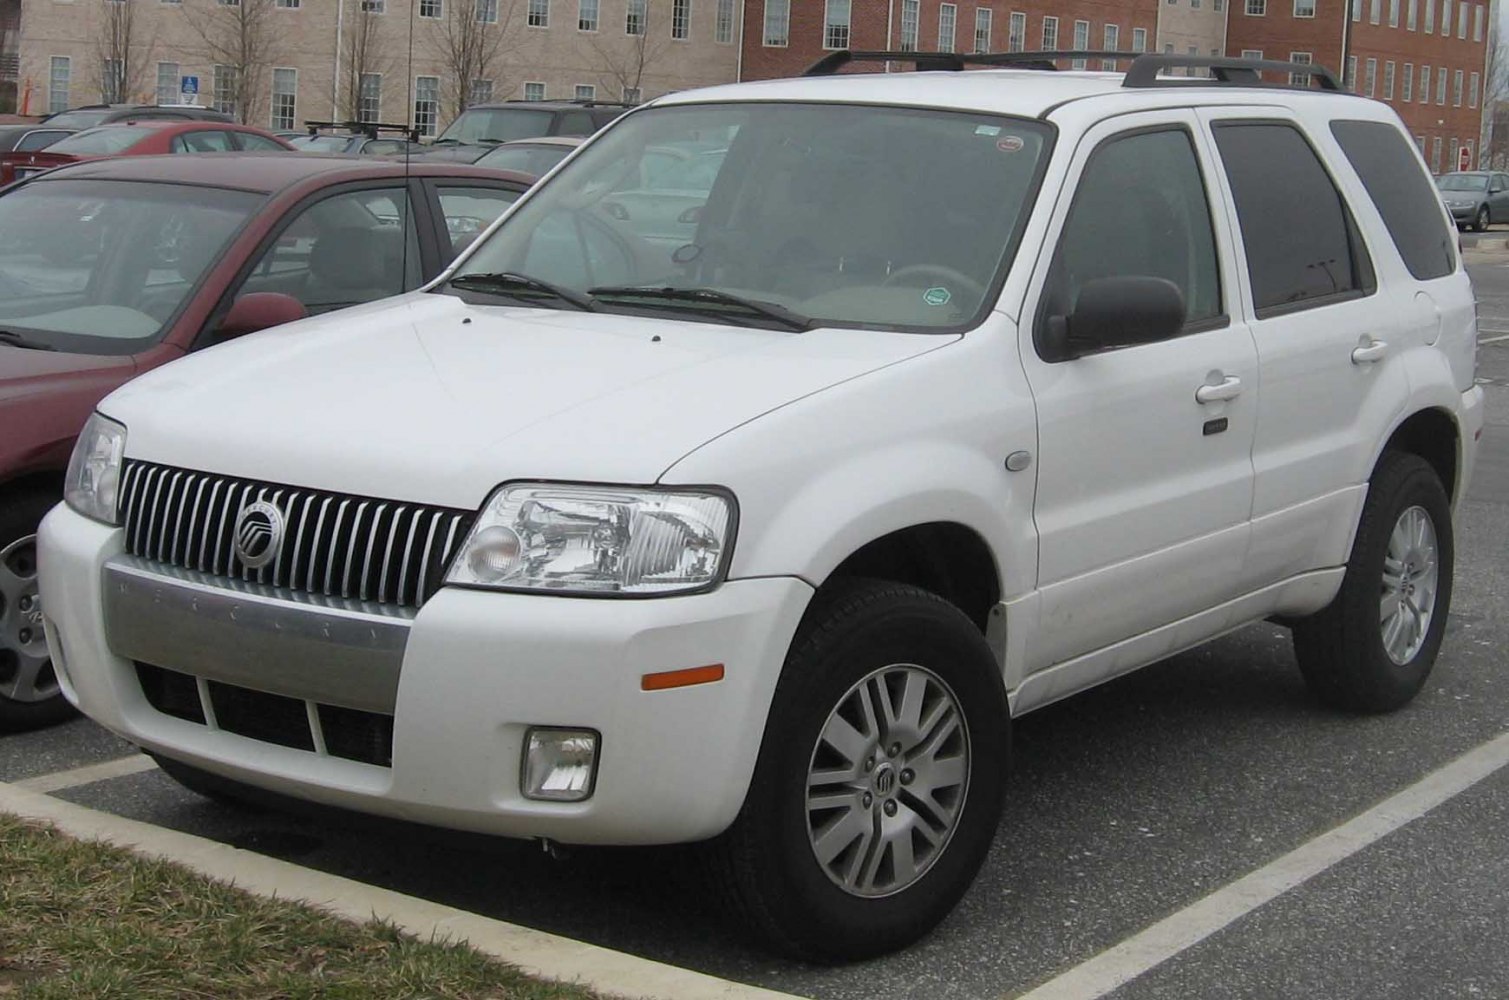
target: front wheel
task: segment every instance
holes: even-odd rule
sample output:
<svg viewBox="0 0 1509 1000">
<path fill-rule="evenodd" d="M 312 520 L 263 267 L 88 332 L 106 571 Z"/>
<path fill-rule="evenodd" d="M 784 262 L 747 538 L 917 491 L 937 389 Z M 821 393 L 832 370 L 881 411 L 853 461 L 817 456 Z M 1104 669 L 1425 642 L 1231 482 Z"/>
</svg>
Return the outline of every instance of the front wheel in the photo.
<svg viewBox="0 0 1509 1000">
<path fill-rule="evenodd" d="M 1418 455 L 1386 451 L 1374 472 L 1340 593 L 1328 608 L 1293 626 L 1293 642 L 1299 666 L 1311 691 L 1326 704 L 1354 712 L 1386 712 L 1405 706 L 1425 684 L 1442 642 L 1451 596 L 1454 561 L 1454 540 L 1449 501 L 1435 469 Z"/>
<path fill-rule="evenodd" d="M 74 713 L 62 694 L 51 663 L 42 624 L 43 616 L 37 577 L 36 528 L 57 497 L 40 491 L 0 498 L 0 732 L 34 729 L 67 719 Z"/>
<path fill-rule="evenodd" d="M 792 956 L 824 960 L 861 958 L 895 950 L 921 937 L 946 916 L 969 886 L 988 850 L 1001 812 L 1010 716 L 996 663 L 978 629 L 957 609 L 934 595 L 906 585 L 857 580 L 839 582 L 816 598 L 791 649 L 771 707 L 759 760 L 743 809 L 730 830 L 712 845 L 714 872 L 721 877 L 734 912 L 769 945 Z"/>
<path fill-rule="evenodd" d="M 1490 215 L 1487 207 L 1483 207 L 1477 213 L 1473 227 L 1475 231 L 1480 233 L 1486 231 L 1490 224 Z"/>
</svg>

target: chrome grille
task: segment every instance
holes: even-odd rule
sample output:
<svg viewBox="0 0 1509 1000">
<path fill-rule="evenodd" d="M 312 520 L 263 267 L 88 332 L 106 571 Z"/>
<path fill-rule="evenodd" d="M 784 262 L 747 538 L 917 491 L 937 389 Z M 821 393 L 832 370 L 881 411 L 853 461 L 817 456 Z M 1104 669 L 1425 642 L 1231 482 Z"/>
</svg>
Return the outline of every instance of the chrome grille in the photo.
<svg viewBox="0 0 1509 1000">
<path fill-rule="evenodd" d="M 417 608 L 439 587 L 448 562 L 472 524 L 474 512 L 338 494 L 210 474 L 135 461 L 126 462 L 119 496 L 128 554 L 213 575 L 262 583 L 304 593 Z M 243 507 L 260 500 L 277 506 L 285 520 L 283 539 L 275 560 L 257 570 L 242 565 L 232 547 L 235 522 Z"/>
</svg>

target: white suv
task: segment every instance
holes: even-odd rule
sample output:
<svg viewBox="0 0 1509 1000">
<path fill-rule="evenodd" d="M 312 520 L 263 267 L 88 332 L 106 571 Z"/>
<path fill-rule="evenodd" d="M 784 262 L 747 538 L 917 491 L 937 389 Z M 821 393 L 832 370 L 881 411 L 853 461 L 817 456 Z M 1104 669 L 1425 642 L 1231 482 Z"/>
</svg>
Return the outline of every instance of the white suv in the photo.
<svg viewBox="0 0 1509 1000">
<path fill-rule="evenodd" d="M 1325 703 L 1355 712 L 1397 709 L 1418 692 L 1440 648 L 1453 579 L 1453 507 L 1465 493 L 1483 417 L 1472 292 L 1446 215 L 1411 139 L 1387 106 L 1345 94 L 1317 67 L 1318 88 L 1264 87 L 1254 70 L 1294 67 L 1208 59 L 1209 81 L 1164 76 L 1182 57 L 1142 56 L 1125 75 L 1019 69 L 816 76 L 675 94 L 627 115 L 579 150 L 427 290 L 249 337 L 153 371 L 106 398 L 78 444 L 63 505 L 41 527 L 42 593 L 50 648 L 68 698 L 195 788 L 245 786 L 430 824 L 567 843 L 632 845 L 705 840 L 733 906 L 775 948 L 827 959 L 875 954 L 915 940 L 949 912 L 982 862 L 1002 809 L 1011 718 L 1261 618 L 1290 622 L 1300 671 Z"/>
</svg>

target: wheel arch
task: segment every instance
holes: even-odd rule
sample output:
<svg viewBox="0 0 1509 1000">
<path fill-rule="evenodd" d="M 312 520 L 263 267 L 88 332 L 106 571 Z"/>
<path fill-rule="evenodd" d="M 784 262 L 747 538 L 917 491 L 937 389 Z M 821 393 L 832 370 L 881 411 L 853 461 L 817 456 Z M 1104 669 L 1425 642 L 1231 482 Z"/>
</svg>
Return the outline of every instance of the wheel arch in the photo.
<svg viewBox="0 0 1509 1000">
<path fill-rule="evenodd" d="M 1447 494 L 1448 501 L 1454 505 L 1458 499 L 1463 461 L 1461 432 L 1456 419 L 1451 412 L 1437 405 L 1414 410 L 1396 425 L 1374 459 L 1374 468 L 1383 454 L 1389 451 L 1400 451 L 1416 455 L 1428 462 L 1436 472 Z"/>
<path fill-rule="evenodd" d="M 1001 577 L 994 554 L 983 536 L 973 528 L 956 521 L 932 521 L 894 530 L 866 542 L 843 559 L 818 586 L 820 590 L 838 580 L 862 577 L 909 584 L 939 596 L 964 612 L 983 633 L 987 628 L 991 609 L 1000 601 L 1002 592 Z"/>
</svg>

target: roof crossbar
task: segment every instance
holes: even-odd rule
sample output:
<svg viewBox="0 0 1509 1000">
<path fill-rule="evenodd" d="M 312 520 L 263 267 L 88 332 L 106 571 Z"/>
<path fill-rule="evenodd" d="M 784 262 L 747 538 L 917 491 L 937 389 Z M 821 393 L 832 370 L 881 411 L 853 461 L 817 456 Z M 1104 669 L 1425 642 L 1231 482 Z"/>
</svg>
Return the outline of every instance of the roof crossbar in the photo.
<svg viewBox="0 0 1509 1000">
<path fill-rule="evenodd" d="M 1132 63 L 1123 80 L 1123 87 L 1141 89 L 1189 86 L 1215 86 L 1287 88 L 1289 84 L 1266 83 L 1261 76 L 1262 71 L 1306 76 L 1325 91 L 1344 92 L 1343 86 L 1329 69 L 1319 64 L 1213 56 L 1083 50 L 965 54 L 949 52 L 858 50 L 836 50 L 805 69 L 803 76 L 832 76 L 852 62 L 910 62 L 919 70 L 963 71 L 967 66 L 987 66 L 1056 71 L 1058 60 L 1099 59 L 1128 60 Z M 1175 78 L 1160 76 L 1164 71 L 1180 68 L 1209 69 L 1212 78 Z"/>
</svg>

